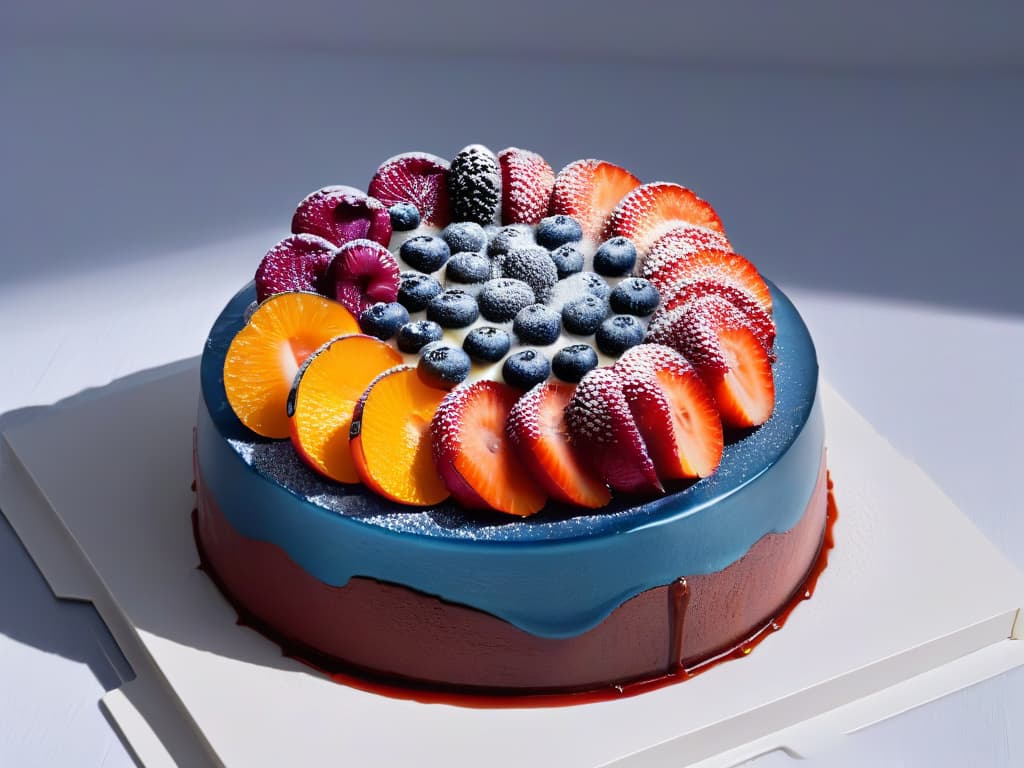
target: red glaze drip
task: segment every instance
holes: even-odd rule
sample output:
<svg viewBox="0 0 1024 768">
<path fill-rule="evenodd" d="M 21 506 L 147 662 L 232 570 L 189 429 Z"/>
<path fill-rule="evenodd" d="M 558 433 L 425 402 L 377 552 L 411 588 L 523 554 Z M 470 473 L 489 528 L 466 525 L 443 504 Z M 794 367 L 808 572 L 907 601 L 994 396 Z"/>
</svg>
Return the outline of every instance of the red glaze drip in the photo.
<svg viewBox="0 0 1024 768">
<path fill-rule="evenodd" d="M 685 623 L 685 618 L 690 598 L 690 589 L 685 577 L 681 577 L 670 585 L 668 592 L 670 601 L 669 614 L 669 623 L 671 632 L 670 641 L 670 671 L 685 674 L 685 669 L 683 665 L 683 634 Z"/>
<path fill-rule="evenodd" d="M 765 639 L 783 626 L 797 606 L 813 595 L 819 578 L 827 567 L 830 551 L 834 546 L 834 527 L 839 515 L 832 492 L 833 482 L 828 475 L 827 488 L 826 526 L 818 556 L 801 586 L 780 613 L 759 630 L 734 648 L 688 669 L 680 668 L 677 660 L 674 669 L 659 677 L 646 681 L 612 686 L 576 693 L 553 693 L 492 695 L 435 689 L 406 683 L 396 684 L 358 669 L 338 671 L 336 659 L 329 661 L 307 648 L 274 640 L 281 648 L 283 656 L 295 659 L 320 672 L 334 681 L 370 693 L 427 704 L 442 704 L 475 708 L 527 708 L 567 706 L 608 701 L 641 694 L 684 681 L 713 668 L 722 662 L 746 657 Z M 671 584 L 672 636 L 672 659 L 682 659 L 681 637 L 690 590 L 683 578 Z M 276 637 L 274 631 L 229 598 L 228 594 L 212 569 L 207 567 L 200 547 L 200 570 L 206 572 L 238 612 L 237 624 L 250 627 L 272 638 Z M 198 523 L 197 511 L 193 510 L 192 518 L 194 528 Z"/>
</svg>

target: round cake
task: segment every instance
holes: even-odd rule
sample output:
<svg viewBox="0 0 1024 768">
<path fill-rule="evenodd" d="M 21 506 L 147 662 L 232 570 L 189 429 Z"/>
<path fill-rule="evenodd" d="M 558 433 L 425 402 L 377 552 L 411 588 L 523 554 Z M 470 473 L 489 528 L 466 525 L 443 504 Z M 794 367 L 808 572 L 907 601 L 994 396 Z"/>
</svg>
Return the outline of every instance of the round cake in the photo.
<svg viewBox="0 0 1024 768">
<path fill-rule="evenodd" d="M 204 566 L 243 618 L 298 656 L 321 668 L 416 688 L 503 695 L 620 691 L 636 683 L 678 678 L 745 645 L 801 598 L 825 540 L 828 492 L 816 355 L 811 338 L 793 303 L 733 249 L 713 208 L 682 185 L 641 181 L 611 163 L 576 160 L 556 175 L 539 155 L 513 148 L 497 153 L 475 144 L 447 160 L 412 152 L 385 161 L 364 193 L 352 187 L 327 187 L 302 200 L 292 220 L 293 234 L 268 251 L 251 281 L 226 305 L 210 332 L 201 363 L 202 393 L 195 436 L 196 540 Z"/>
</svg>

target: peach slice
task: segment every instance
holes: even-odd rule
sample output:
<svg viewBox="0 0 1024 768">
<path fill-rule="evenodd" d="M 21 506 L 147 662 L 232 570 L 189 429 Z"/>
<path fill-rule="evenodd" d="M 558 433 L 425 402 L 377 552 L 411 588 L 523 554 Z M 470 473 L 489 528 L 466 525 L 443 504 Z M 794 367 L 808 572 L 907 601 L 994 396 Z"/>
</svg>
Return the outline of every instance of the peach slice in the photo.
<svg viewBox="0 0 1024 768">
<path fill-rule="evenodd" d="M 448 391 L 429 386 L 422 381 L 414 367 L 402 364 L 383 373 L 371 383 L 357 403 L 350 432 L 350 448 L 357 472 L 363 483 L 382 496 L 403 504 L 423 506 L 437 504 L 449 496 L 449 492 L 434 466 L 432 455 L 430 421 Z"/>
<path fill-rule="evenodd" d="M 357 334 L 338 337 L 326 343 L 310 356 L 299 370 L 289 396 L 287 409 L 291 419 L 291 438 L 298 454 L 314 469 L 328 478 L 344 483 L 355 483 L 360 480 L 349 446 L 349 434 L 356 403 L 373 379 L 384 371 L 402 363 L 402 356 L 393 347 L 371 336 Z"/>
<path fill-rule="evenodd" d="M 263 437 L 279 439 L 290 437 L 290 426 L 287 411 L 287 402 L 292 385 L 299 368 L 311 354 L 326 342 L 337 336 L 359 332 L 358 322 L 350 312 L 337 302 L 312 293 L 300 292 L 287 292 L 271 296 L 258 306 L 247 324 L 236 334 L 229 347 L 223 369 L 225 391 L 232 410 L 245 426 Z"/>
</svg>

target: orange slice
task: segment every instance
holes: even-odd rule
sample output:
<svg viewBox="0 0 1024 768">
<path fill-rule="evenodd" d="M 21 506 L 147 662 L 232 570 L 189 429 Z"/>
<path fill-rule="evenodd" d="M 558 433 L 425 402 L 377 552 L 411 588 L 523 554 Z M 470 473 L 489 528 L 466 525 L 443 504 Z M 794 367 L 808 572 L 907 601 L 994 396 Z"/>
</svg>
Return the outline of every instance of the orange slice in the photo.
<svg viewBox="0 0 1024 768">
<path fill-rule="evenodd" d="M 350 448 L 358 474 L 363 483 L 381 495 L 400 503 L 412 505 L 434 505 L 448 497 L 449 492 L 435 468 L 432 454 L 430 421 L 447 391 L 424 384 L 413 366 L 398 366 L 378 376 L 370 385 L 358 403 L 352 421 Z"/>
<path fill-rule="evenodd" d="M 246 325 L 236 334 L 229 347 L 223 369 L 225 389 L 230 406 L 243 424 L 256 433 L 268 438 L 287 438 L 291 433 L 286 407 L 290 390 L 299 368 L 309 356 L 324 343 L 337 336 L 359 332 L 358 323 L 351 313 L 339 303 L 316 294 L 303 292 L 287 292 L 272 296 L 260 304 Z"/>
<path fill-rule="evenodd" d="M 349 448 L 349 435 L 352 419 L 358 400 L 377 375 L 403 362 L 399 352 L 381 340 L 370 336 L 357 334 L 339 337 L 324 344 L 305 361 L 295 379 L 288 402 L 288 412 L 291 417 L 291 438 L 298 454 L 314 469 L 328 478 L 344 483 L 359 483 L 359 476 Z"/>
</svg>

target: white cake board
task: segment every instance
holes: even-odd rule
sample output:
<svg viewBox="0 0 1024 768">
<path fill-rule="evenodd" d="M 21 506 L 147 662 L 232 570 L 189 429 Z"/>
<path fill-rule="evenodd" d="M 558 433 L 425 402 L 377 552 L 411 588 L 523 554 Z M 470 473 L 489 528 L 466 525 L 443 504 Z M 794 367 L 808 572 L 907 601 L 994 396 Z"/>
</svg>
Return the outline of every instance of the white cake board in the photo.
<svg viewBox="0 0 1024 768">
<path fill-rule="evenodd" d="M 191 442 L 198 392 L 197 361 L 189 360 L 158 376 L 140 374 L 42 410 L 37 418 L 2 434 L 0 505 L 58 596 L 93 601 L 138 677 L 104 697 L 103 705 L 137 759 L 146 766 L 219 764 L 253 766 L 344 764 L 359 765 L 533 766 L 730 766 L 777 748 L 805 756 L 855 730 L 1024 663 L 1024 643 L 1016 642 L 1018 609 L 1024 602 L 1024 579 L 913 463 L 902 457 L 827 385 L 823 385 L 830 467 L 840 514 L 830 561 L 812 600 L 797 607 L 783 631 L 766 639 L 750 657 L 722 665 L 683 684 L 618 701 L 548 709 L 474 709 L 396 700 L 337 685 L 282 653 L 261 635 L 235 624 L 235 614 L 197 565 L 190 522 Z"/>
</svg>

